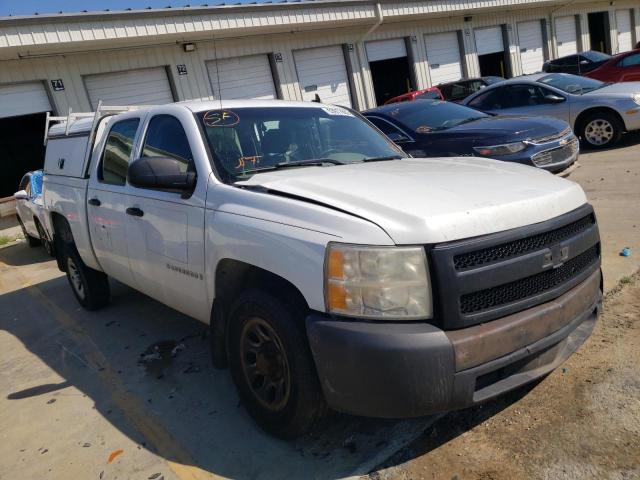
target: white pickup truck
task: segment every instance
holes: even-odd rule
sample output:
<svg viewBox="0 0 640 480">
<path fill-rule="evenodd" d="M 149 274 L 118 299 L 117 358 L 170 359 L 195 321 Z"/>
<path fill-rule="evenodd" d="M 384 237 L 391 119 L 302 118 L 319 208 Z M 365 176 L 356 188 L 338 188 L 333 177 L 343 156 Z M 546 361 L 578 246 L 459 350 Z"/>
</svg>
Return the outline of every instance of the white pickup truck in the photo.
<svg viewBox="0 0 640 480">
<path fill-rule="evenodd" d="M 244 406 L 265 430 L 283 438 L 306 432 L 328 407 L 357 415 L 392 418 L 411 417 L 471 406 L 539 378 L 554 369 L 585 341 L 595 325 L 602 299 L 599 233 L 594 213 L 579 185 L 531 167 L 479 158 L 414 159 L 408 157 L 358 114 L 341 106 L 271 101 L 200 101 L 137 109 L 120 113 L 99 110 L 89 118 L 71 117 L 49 129 L 44 182 L 44 202 L 60 269 L 66 272 L 76 298 L 89 311 L 104 306 L 110 298 L 109 276 L 209 325 L 214 365 L 229 366 Z"/>
</svg>

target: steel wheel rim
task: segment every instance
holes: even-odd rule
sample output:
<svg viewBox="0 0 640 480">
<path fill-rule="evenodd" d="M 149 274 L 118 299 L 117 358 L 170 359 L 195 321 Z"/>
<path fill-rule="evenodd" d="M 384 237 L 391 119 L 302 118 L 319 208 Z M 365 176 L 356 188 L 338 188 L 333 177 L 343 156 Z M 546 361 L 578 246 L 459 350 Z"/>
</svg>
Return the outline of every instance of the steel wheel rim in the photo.
<svg viewBox="0 0 640 480">
<path fill-rule="evenodd" d="M 612 124 L 608 120 L 602 119 L 595 119 L 588 123 L 585 129 L 585 137 L 588 142 L 593 145 L 600 146 L 610 142 L 614 135 L 614 129 Z"/>
<path fill-rule="evenodd" d="M 254 398 L 265 408 L 274 412 L 282 410 L 288 402 L 291 392 L 291 377 L 290 370 L 283 345 L 281 340 L 274 330 L 264 319 L 257 317 L 252 317 L 244 325 L 240 337 L 240 353 L 243 373 Z"/>
<path fill-rule="evenodd" d="M 85 299 L 85 292 L 80 273 L 73 259 L 69 258 L 67 260 L 67 266 L 70 279 L 75 292 L 81 299 Z"/>
</svg>

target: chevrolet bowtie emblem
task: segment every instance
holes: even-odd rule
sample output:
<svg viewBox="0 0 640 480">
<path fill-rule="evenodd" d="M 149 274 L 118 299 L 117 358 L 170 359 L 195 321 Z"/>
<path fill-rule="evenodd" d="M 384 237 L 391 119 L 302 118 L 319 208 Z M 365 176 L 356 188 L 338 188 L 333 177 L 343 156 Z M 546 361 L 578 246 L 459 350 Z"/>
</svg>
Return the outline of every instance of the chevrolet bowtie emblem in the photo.
<svg viewBox="0 0 640 480">
<path fill-rule="evenodd" d="M 569 246 L 561 247 L 556 245 L 551 247 L 550 246 L 550 251 L 545 253 L 542 266 L 543 268 L 547 268 L 551 266 L 554 268 L 557 268 L 564 264 L 569 258 Z"/>
<path fill-rule="evenodd" d="M 564 146 L 568 144 L 570 142 L 566 139 L 561 139 L 563 140 L 560 140 L 559 144 L 560 146 Z"/>
</svg>

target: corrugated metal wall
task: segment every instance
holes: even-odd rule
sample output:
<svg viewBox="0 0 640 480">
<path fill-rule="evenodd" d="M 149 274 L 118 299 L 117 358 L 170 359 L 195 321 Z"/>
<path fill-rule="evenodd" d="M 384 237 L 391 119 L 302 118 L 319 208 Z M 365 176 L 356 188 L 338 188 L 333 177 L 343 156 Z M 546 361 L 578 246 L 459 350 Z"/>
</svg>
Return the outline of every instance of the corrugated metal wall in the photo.
<svg viewBox="0 0 640 480">
<path fill-rule="evenodd" d="M 375 98 L 362 36 L 371 26 L 376 14 L 363 6 L 350 5 L 335 15 L 352 15 L 355 19 L 368 18 L 368 23 L 344 28 L 330 28 L 326 26 L 311 31 L 271 34 L 213 41 L 212 39 L 195 41 L 196 50 L 187 54 L 179 44 L 121 48 L 113 47 L 93 52 L 25 56 L 22 60 L 0 60 L 0 84 L 15 83 L 35 80 L 44 81 L 50 89 L 50 80 L 61 79 L 65 86 L 64 91 L 49 91 L 58 114 L 65 113 L 71 106 L 76 112 L 89 110 L 90 106 L 84 82 L 84 75 L 160 66 L 167 67 L 178 100 L 214 98 L 205 62 L 210 60 L 248 55 L 273 53 L 282 96 L 286 99 L 302 100 L 292 51 L 304 48 L 346 44 L 354 47 L 346 49 L 352 75 L 352 96 L 358 108 L 374 106 Z M 517 32 L 517 22 L 546 19 L 548 44 L 546 49 L 553 54 L 556 50 L 552 26 L 554 17 L 579 14 L 583 47 L 588 49 L 588 34 L 587 13 L 591 11 L 610 11 L 612 48 L 616 52 L 615 10 L 623 8 L 635 9 L 635 42 L 640 39 L 640 9 L 635 1 L 616 1 L 615 7 L 606 2 L 573 4 L 559 9 L 555 7 L 520 9 L 509 8 L 483 13 L 474 13 L 469 21 L 465 21 L 462 12 L 453 17 L 415 20 L 415 15 L 424 14 L 426 9 L 443 8 L 447 5 L 455 11 L 456 2 L 408 2 L 384 6 L 385 14 L 402 17 L 403 21 L 384 23 L 368 37 L 366 41 L 409 37 L 414 61 L 414 68 L 418 89 L 431 86 L 424 34 L 461 30 L 464 49 L 464 68 L 469 76 L 479 76 L 479 67 L 474 37 L 474 28 L 506 25 L 508 49 L 514 75 L 519 75 L 522 71 Z M 79 26 L 64 32 L 27 32 L 18 27 L 1 41 L 28 43 L 37 40 L 63 38 L 84 38 L 88 35 L 96 36 L 96 29 L 90 34 Z M 118 26 L 104 26 L 102 35 L 106 37 L 120 32 L 141 33 L 124 21 Z M 184 28 L 190 31 L 209 27 L 211 20 L 204 17 L 184 27 L 173 24 L 175 29 Z M 292 10 L 286 21 L 313 22 L 309 12 Z M 501 6 L 501 0 L 480 2 L 494 8 Z M 176 65 L 186 65 L 187 75 L 178 75 Z M 273 22 L 282 22 L 286 19 L 273 18 Z M 146 33 L 153 33 L 154 29 L 150 25 Z M 325 20 L 331 22 L 332 15 L 327 15 Z"/>
</svg>

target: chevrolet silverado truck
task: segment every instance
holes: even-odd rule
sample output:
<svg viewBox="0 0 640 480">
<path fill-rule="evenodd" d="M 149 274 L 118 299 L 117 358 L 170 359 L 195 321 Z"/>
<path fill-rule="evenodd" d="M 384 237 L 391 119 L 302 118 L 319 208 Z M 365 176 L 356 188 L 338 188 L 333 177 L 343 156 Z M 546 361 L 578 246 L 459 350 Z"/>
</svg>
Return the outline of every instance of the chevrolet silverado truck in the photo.
<svg viewBox="0 0 640 480">
<path fill-rule="evenodd" d="M 228 366 L 244 406 L 263 430 L 287 439 L 306 432 L 329 408 L 356 415 L 391 418 L 413 417 L 472 406 L 546 375 L 572 354 L 591 334 L 601 308 L 602 286 L 599 231 L 593 210 L 579 185 L 528 166 L 470 157 L 421 159 L 408 157 L 358 113 L 340 106 L 278 101 L 198 101 L 143 108 L 100 107 L 96 113 L 51 119 L 45 165 L 44 198 L 48 231 L 52 232 L 59 269 L 65 272 L 76 299 L 89 311 L 105 306 L 110 299 L 109 276 L 209 326 L 214 366 Z"/>
</svg>

